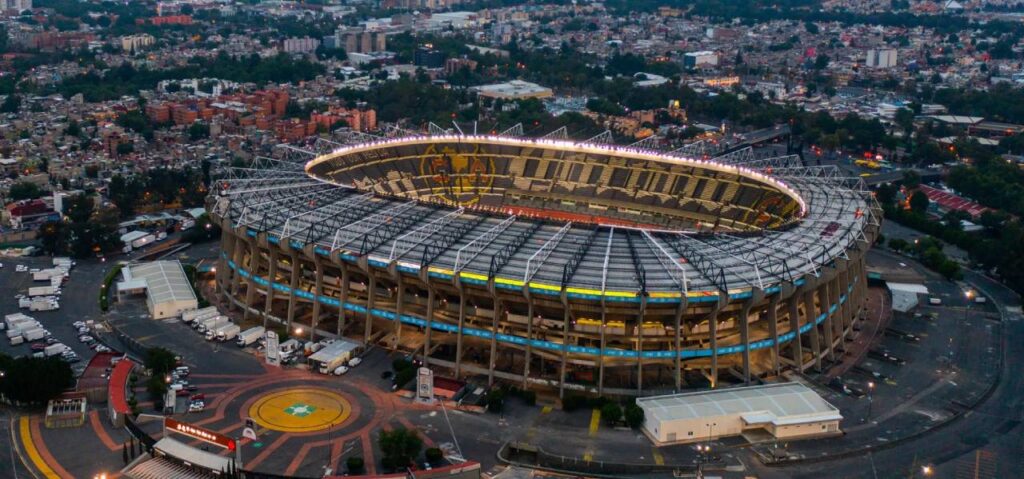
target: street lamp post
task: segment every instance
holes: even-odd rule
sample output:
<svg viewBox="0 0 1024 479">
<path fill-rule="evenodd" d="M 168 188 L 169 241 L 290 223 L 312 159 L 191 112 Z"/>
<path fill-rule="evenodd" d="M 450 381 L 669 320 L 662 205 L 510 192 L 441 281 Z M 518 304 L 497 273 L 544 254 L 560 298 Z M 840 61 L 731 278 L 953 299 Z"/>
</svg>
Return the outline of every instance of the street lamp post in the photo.
<svg viewBox="0 0 1024 479">
<path fill-rule="evenodd" d="M 868 387 L 868 404 L 867 421 L 871 420 L 873 400 L 873 391 L 875 387 L 875 384 L 872 380 L 867 383 Z"/>
<path fill-rule="evenodd" d="M 968 318 L 968 313 L 970 306 L 972 300 L 974 296 L 973 290 L 966 290 L 965 295 L 966 303 L 964 311 L 964 321 L 966 322 Z"/>
</svg>

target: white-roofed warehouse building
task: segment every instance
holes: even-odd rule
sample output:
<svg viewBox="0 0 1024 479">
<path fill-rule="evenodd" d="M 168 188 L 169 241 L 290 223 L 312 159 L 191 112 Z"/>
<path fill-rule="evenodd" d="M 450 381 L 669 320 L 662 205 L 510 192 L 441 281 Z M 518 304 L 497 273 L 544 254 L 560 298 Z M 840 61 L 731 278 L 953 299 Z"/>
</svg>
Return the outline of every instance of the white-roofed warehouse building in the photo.
<svg viewBox="0 0 1024 479">
<path fill-rule="evenodd" d="M 749 430 L 761 429 L 778 439 L 797 439 L 841 434 L 839 424 L 842 418 L 839 410 L 809 388 L 799 383 L 784 383 L 641 398 L 635 401 L 645 412 L 644 432 L 657 445 L 704 441 L 720 437 L 740 435 Z"/>
<path fill-rule="evenodd" d="M 147 298 L 146 302 L 149 312 L 153 319 L 162 319 L 179 316 L 185 311 L 198 308 L 197 297 L 179 261 L 154 261 L 152 262 L 127 265 L 121 269 L 122 279 L 117 285 L 119 297 L 130 294 L 140 293 L 144 290 Z"/>
</svg>

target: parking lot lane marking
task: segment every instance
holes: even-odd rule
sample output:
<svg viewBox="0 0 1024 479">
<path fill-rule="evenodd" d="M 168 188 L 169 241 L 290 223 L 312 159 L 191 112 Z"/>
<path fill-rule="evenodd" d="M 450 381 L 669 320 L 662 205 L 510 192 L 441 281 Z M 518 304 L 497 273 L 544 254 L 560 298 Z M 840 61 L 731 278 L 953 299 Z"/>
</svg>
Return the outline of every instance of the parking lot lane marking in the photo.
<svg viewBox="0 0 1024 479">
<path fill-rule="evenodd" d="M 92 410 L 89 414 L 90 423 L 96 435 L 105 446 L 112 451 L 117 451 L 121 448 L 115 443 L 107 432 L 103 427 L 97 410 Z"/>
<path fill-rule="evenodd" d="M 601 415 L 600 409 L 596 408 L 592 410 L 589 428 L 589 437 L 595 437 L 598 433 Z"/>
<path fill-rule="evenodd" d="M 664 457 L 660 452 L 657 447 L 652 447 L 652 454 L 656 465 L 663 466 L 665 463 Z"/>
<path fill-rule="evenodd" d="M 62 476 L 50 466 L 47 461 L 43 459 L 43 455 L 37 447 L 32 437 L 34 431 L 29 416 L 21 416 L 19 423 L 19 427 L 20 437 L 24 450 L 35 467 L 45 478 L 50 479 L 50 478 L 59 479 L 62 477 L 72 477 L 61 469 L 65 474 Z"/>
</svg>

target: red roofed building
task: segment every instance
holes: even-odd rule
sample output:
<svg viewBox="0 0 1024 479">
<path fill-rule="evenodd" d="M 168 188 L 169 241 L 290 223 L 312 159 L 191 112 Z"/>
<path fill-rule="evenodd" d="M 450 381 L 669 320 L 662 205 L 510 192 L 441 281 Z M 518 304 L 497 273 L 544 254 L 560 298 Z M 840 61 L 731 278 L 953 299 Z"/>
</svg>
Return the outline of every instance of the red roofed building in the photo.
<svg viewBox="0 0 1024 479">
<path fill-rule="evenodd" d="M 924 193 L 930 201 L 936 204 L 940 210 L 949 211 L 953 210 L 967 212 L 972 218 L 976 218 L 986 211 L 991 210 L 975 202 L 945 191 L 925 185 L 921 185 L 917 188 Z"/>
</svg>

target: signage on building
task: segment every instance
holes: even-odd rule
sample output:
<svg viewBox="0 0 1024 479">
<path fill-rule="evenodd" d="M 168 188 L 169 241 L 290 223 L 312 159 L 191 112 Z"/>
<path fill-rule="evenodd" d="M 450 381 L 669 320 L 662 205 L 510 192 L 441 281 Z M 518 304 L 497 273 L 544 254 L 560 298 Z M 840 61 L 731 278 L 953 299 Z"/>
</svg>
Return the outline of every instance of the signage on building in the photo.
<svg viewBox="0 0 1024 479">
<path fill-rule="evenodd" d="M 433 387 L 434 387 L 433 374 L 430 368 L 422 367 L 418 369 L 417 382 L 417 400 L 422 401 L 429 402 L 433 401 L 434 397 Z"/>
<path fill-rule="evenodd" d="M 275 366 L 280 366 L 280 353 L 279 338 L 277 333 L 273 331 L 266 331 L 266 363 Z"/>
<path fill-rule="evenodd" d="M 169 417 L 164 417 L 164 424 L 165 432 L 172 432 L 180 434 L 202 441 L 225 448 L 231 451 L 236 451 L 236 441 L 231 437 L 191 424 L 178 421 Z"/>
</svg>

